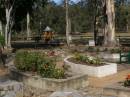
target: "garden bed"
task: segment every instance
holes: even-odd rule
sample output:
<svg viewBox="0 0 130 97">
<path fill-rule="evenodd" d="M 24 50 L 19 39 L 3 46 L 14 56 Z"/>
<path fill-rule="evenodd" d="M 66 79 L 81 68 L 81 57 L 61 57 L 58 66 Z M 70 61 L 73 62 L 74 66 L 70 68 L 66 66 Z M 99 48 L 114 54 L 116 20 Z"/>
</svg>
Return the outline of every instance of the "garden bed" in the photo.
<svg viewBox="0 0 130 97">
<path fill-rule="evenodd" d="M 73 57 L 71 56 L 68 57 L 64 59 L 65 64 L 70 66 L 70 70 L 75 73 L 84 74 L 88 74 L 89 76 L 98 77 L 103 77 L 113 74 L 117 73 L 117 64 L 115 63 L 104 63 L 104 65 L 99 65 L 95 67 L 95 66 L 86 65 L 74 63 L 74 62 L 69 61 L 70 57 L 71 58 Z"/>
<path fill-rule="evenodd" d="M 72 89 L 77 89 L 81 88 L 88 87 L 88 76 L 85 74 L 78 74 L 71 77 L 69 77 L 65 79 L 61 79 L 47 78 L 43 78 L 39 76 L 34 76 L 30 74 L 24 73 L 17 70 L 18 69 L 11 68 L 10 71 L 10 77 L 15 80 L 20 81 L 21 81 L 26 85 L 30 86 L 34 88 L 46 90 L 51 91 L 61 90 Z"/>
<path fill-rule="evenodd" d="M 99 64 L 89 64 L 85 62 L 77 61 L 75 58 L 71 57 L 72 58 L 68 58 L 68 62 L 69 61 L 73 63 L 85 65 L 97 67 L 99 66 Z M 100 65 L 100 66 L 104 66 L 105 64 L 102 62 Z"/>
</svg>

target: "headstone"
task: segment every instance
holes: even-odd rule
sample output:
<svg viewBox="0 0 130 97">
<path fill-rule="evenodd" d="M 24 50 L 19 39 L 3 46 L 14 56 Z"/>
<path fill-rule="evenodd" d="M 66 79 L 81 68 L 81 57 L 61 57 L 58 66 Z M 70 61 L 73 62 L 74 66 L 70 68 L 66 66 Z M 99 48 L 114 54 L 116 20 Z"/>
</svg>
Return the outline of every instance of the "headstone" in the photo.
<svg viewBox="0 0 130 97">
<path fill-rule="evenodd" d="M 89 46 L 95 46 L 95 41 L 93 40 L 89 40 Z"/>
<path fill-rule="evenodd" d="M 84 97 L 76 91 L 58 91 L 53 93 L 48 97 Z"/>
<path fill-rule="evenodd" d="M 70 35 L 69 37 L 69 41 L 72 41 L 72 37 Z"/>
</svg>

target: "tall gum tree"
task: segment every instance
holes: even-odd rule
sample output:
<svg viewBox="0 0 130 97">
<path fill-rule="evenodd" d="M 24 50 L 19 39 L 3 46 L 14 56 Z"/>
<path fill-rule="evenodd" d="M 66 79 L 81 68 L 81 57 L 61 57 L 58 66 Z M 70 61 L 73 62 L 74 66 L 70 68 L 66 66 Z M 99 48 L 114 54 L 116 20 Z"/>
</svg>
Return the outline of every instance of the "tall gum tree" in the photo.
<svg viewBox="0 0 130 97">
<path fill-rule="evenodd" d="M 11 3 L 11 0 L 5 0 L 5 5 L 6 19 L 5 32 L 5 47 L 8 48 L 6 47 L 11 47 L 10 40 L 11 42 L 10 38 L 11 40 L 11 28 L 13 24 L 13 20 L 11 15 L 13 11 L 14 4 L 15 0 L 13 0 Z"/>
<path fill-rule="evenodd" d="M 69 12 L 68 7 L 69 1 L 67 0 L 65 0 L 65 4 L 66 16 L 66 35 L 67 45 L 69 48 L 70 44 L 70 37 L 71 39 L 70 32 L 71 28 L 70 27 L 71 22 L 69 18 Z"/>
<path fill-rule="evenodd" d="M 30 15 L 28 11 L 27 14 L 27 40 L 30 40 L 31 33 L 30 28 Z"/>
<path fill-rule="evenodd" d="M 104 40 L 104 45 L 107 46 L 115 46 L 116 45 L 115 34 L 115 11 L 114 4 L 114 0 L 103 0 L 104 4 L 104 9 L 106 13 L 105 14 L 105 19 L 106 17 L 105 21 L 106 19 L 105 23 L 105 27 Z"/>
</svg>

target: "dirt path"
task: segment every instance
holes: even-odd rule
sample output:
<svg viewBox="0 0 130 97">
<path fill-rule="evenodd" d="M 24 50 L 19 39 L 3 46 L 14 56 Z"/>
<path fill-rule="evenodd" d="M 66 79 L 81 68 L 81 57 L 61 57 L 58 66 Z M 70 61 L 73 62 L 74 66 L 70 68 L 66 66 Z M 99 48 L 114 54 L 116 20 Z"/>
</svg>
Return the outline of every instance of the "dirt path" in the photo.
<svg viewBox="0 0 130 97">
<path fill-rule="evenodd" d="M 101 87 L 102 88 L 108 85 L 109 85 L 113 84 L 117 82 L 124 81 L 127 75 L 130 74 L 130 69 L 125 70 L 121 71 L 120 71 L 117 73 L 116 74 L 101 78 L 89 77 L 89 83 L 91 87 Z"/>
<path fill-rule="evenodd" d="M 6 75 L 8 73 L 8 69 L 3 67 L 0 67 L 0 76 Z"/>
</svg>

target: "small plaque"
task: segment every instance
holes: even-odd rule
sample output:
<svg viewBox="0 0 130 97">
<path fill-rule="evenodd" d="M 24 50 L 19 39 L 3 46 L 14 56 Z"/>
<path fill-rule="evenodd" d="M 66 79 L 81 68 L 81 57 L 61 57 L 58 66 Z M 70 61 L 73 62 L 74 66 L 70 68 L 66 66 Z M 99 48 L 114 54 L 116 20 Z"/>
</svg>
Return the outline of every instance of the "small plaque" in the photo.
<svg viewBox="0 0 130 97">
<path fill-rule="evenodd" d="M 89 46 L 95 46 L 95 41 L 93 40 L 89 40 Z"/>
</svg>

